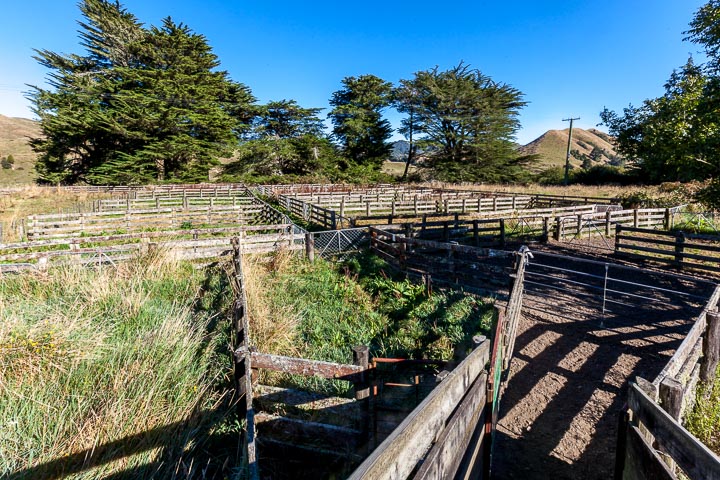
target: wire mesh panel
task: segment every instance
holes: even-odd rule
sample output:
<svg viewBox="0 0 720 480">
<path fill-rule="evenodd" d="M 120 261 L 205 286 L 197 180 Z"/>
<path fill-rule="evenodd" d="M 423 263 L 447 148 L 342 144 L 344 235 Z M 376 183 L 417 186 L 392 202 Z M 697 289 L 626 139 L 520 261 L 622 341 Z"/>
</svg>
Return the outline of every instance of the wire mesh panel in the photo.
<svg viewBox="0 0 720 480">
<path fill-rule="evenodd" d="M 369 244 L 369 235 L 366 228 L 355 228 L 353 229 L 333 230 L 313 233 L 314 246 L 317 253 L 324 259 L 342 261 L 356 253 Z"/>
</svg>

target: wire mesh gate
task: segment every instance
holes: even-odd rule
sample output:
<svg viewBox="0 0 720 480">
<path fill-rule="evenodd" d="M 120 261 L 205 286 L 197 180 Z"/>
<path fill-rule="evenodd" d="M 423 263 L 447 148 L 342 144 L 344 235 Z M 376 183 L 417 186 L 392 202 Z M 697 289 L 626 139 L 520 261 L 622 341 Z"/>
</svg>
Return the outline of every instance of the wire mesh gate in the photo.
<svg viewBox="0 0 720 480">
<path fill-rule="evenodd" d="M 327 260 L 332 260 L 343 261 L 359 251 L 369 244 L 369 234 L 366 228 L 351 228 L 353 229 L 333 230 L 312 233 L 315 250 L 321 257 Z"/>
</svg>

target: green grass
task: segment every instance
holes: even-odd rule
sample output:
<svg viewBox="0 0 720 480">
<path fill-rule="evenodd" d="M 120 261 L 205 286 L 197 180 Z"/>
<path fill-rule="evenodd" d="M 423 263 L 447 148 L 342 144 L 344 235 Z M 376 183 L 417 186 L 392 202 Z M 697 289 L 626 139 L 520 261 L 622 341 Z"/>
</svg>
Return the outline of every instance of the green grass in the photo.
<svg viewBox="0 0 720 480">
<path fill-rule="evenodd" d="M 227 383 L 229 363 L 223 350 L 227 342 L 227 321 L 217 313 L 229 302 L 225 273 L 219 270 L 203 272 L 188 264 L 168 261 L 161 254 L 123 264 L 116 268 L 88 269 L 72 268 L 52 269 L 46 274 L 0 277 L 0 425 L 0 478 L 14 473 L 13 478 L 100 478 L 132 472 L 133 478 L 211 478 L 211 474 L 221 472 L 232 444 L 227 438 L 237 428 L 227 414 Z M 218 443 L 227 445 L 209 456 L 208 446 Z"/>
<path fill-rule="evenodd" d="M 710 448 L 717 454 L 720 455 L 720 366 L 716 372 L 715 382 L 711 385 L 700 385 L 697 394 L 697 402 L 693 410 L 687 418 L 687 428 L 691 433 Z"/>
<path fill-rule="evenodd" d="M 493 312 L 492 305 L 461 291 L 436 292 L 428 296 L 422 287 L 400 277 L 394 277 L 385 262 L 370 254 L 364 254 L 347 264 L 338 266 L 319 259 L 311 264 L 302 259 L 287 255 L 281 260 L 265 264 L 248 262 L 247 280 L 251 318 L 251 341 L 260 351 L 342 363 L 352 363 L 351 346 L 368 345 L 372 357 L 427 358 L 447 360 L 463 356 L 472 345 L 472 337 L 477 334 L 489 334 Z M 295 385 L 340 393 L 348 391 L 344 383 L 292 377 L 289 382 Z M 278 383 L 287 382 L 289 377 L 274 378 Z"/>
</svg>

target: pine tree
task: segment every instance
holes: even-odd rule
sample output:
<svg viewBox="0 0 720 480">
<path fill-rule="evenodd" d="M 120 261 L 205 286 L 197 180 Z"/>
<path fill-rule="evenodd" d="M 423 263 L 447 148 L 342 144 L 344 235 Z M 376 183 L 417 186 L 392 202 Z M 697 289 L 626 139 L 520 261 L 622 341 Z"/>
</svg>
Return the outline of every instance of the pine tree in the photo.
<svg viewBox="0 0 720 480">
<path fill-rule="evenodd" d="M 499 83 L 464 64 L 459 65 L 446 71 L 439 71 L 437 67 L 430 70 L 417 72 L 413 79 L 401 81 L 395 95 L 399 111 L 404 113 L 412 111 L 414 128 L 419 137 L 418 146 L 424 147 L 428 159 L 423 165 L 433 169 L 433 173 L 436 178 L 449 181 L 504 181 L 516 178 L 520 173 L 520 163 L 523 159 L 516 153 L 513 137 L 519 126 L 518 116 L 520 109 L 527 103 L 522 100 L 522 93 L 509 85 Z"/>
<path fill-rule="evenodd" d="M 388 141 L 393 131 L 388 120 L 382 117 L 383 110 L 390 105 L 391 101 L 392 88 L 391 84 L 373 75 L 363 75 L 359 77 L 347 77 L 342 80 L 344 88 L 334 93 L 329 103 L 335 108 L 328 114 L 334 125 L 333 134 L 336 140 L 341 144 L 344 154 L 351 161 L 361 165 L 367 165 L 379 170 L 384 160 L 390 156 L 391 146 Z"/>
<path fill-rule="evenodd" d="M 104 0 L 85 0 L 80 7 L 86 21 L 82 22 L 81 43 L 86 49 L 85 56 L 64 56 L 47 51 L 38 51 L 37 61 L 51 69 L 51 90 L 35 88 L 32 96 L 45 138 L 33 140 L 32 145 L 41 155 L 37 168 L 42 181 L 56 183 L 82 182 L 116 184 L 121 183 L 138 184 L 162 181 L 191 181 L 206 180 L 209 169 L 218 163 L 218 157 L 228 156 L 251 117 L 253 98 L 248 88 L 229 79 L 226 72 L 216 70 L 220 63 L 203 36 L 192 32 L 187 26 L 176 24 L 168 17 L 161 27 L 145 28 L 118 3 Z"/>
</svg>

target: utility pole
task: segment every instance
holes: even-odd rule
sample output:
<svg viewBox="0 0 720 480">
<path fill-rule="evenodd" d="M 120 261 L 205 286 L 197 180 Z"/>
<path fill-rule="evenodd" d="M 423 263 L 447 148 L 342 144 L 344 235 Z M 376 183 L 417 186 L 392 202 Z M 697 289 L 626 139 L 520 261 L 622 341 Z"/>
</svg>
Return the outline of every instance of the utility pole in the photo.
<svg viewBox="0 0 720 480">
<path fill-rule="evenodd" d="M 564 185 L 567 186 L 569 182 L 570 155 L 570 152 L 572 139 L 573 121 L 581 119 L 579 117 L 574 118 L 562 119 L 562 121 L 568 121 L 570 122 L 568 143 L 567 146 L 566 161 L 565 166 Z"/>
<path fill-rule="evenodd" d="M 409 150 L 404 171 L 401 181 L 405 181 L 407 177 L 410 164 L 411 164 L 413 155 L 413 126 L 414 128 L 413 119 L 413 107 L 411 104 L 409 114 L 410 118 L 409 119 Z"/>
</svg>

